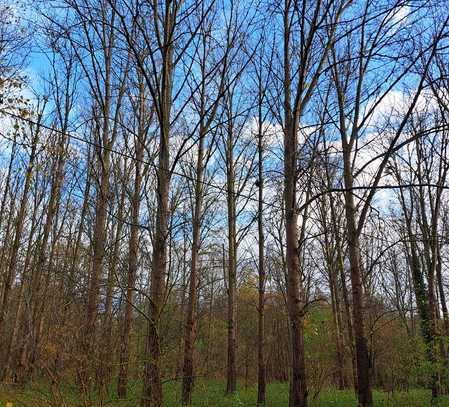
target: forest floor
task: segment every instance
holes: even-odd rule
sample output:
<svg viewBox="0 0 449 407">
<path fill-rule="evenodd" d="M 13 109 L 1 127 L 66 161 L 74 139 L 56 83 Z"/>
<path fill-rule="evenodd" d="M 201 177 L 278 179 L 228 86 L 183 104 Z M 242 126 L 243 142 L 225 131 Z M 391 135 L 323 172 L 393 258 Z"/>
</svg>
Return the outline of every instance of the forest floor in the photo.
<svg viewBox="0 0 449 407">
<path fill-rule="evenodd" d="M 15 389 L 9 386 L 0 386 L 0 407 L 82 407 L 86 406 L 121 407 L 132 407 L 139 406 L 140 385 L 136 385 L 135 389 L 131 389 L 129 398 L 125 400 L 118 400 L 112 397 L 105 397 L 103 401 L 93 401 L 86 403 L 77 396 L 73 388 L 68 387 L 59 389 L 34 385 L 24 389 Z M 197 383 L 193 399 L 193 407 L 254 407 L 256 403 L 257 391 L 257 386 L 250 386 L 240 389 L 236 395 L 231 397 L 224 396 L 224 383 L 209 381 Z M 389 393 L 377 390 L 374 393 L 375 406 L 408 407 L 421 407 L 430 406 L 430 393 L 422 389 L 415 389 L 407 392 L 397 392 Z M 332 406 L 337 407 L 351 407 L 357 405 L 353 391 L 323 390 L 315 399 L 310 398 L 310 407 Z M 267 407 L 288 407 L 288 384 L 273 383 L 267 387 Z M 180 407 L 180 392 L 179 385 L 166 384 L 164 394 L 164 407 Z M 441 407 L 449 407 L 449 396 L 441 398 L 437 405 Z M 13 403 L 8 405 L 7 402 Z"/>
</svg>

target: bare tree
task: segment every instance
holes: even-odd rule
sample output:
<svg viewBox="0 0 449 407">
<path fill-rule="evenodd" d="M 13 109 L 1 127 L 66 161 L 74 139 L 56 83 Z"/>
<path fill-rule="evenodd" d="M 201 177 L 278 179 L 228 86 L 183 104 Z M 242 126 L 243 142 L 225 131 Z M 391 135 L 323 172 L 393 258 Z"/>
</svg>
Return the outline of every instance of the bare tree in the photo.
<svg viewBox="0 0 449 407">
<path fill-rule="evenodd" d="M 318 2 L 314 4 L 304 1 L 297 3 L 286 0 L 280 7 L 280 13 L 283 47 L 283 51 L 280 74 L 282 90 L 283 110 L 281 115 L 284 135 L 284 199 L 285 211 L 287 282 L 287 301 L 289 317 L 292 349 L 292 366 L 289 406 L 307 406 L 307 390 L 304 353 L 303 322 L 305 307 L 305 298 L 303 285 L 299 270 L 301 269 L 298 203 L 299 195 L 298 186 L 298 156 L 300 148 L 298 141 L 302 118 L 315 91 L 320 77 L 322 76 L 330 49 L 335 40 L 335 30 L 343 12 L 350 2 L 344 1 Z M 320 34 L 326 31 L 323 42 Z"/>
<path fill-rule="evenodd" d="M 406 60 L 399 70 L 398 63 L 402 59 L 393 59 L 385 70 L 385 77 L 375 79 L 371 77 L 369 68 L 384 58 L 385 52 L 396 44 L 397 38 L 403 35 L 406 42 L 410 35 L 395 16 L 402 4 L 385 5 L 381 10 L 375 9 L 372 2 L 366 1 L 359 10 L 360 16 L 355 26 L 351 22 L 345 29 L 350 29 L 350 34 L 345 34 L 342 41 L 332 52 L 331 73 L 336 91 L 336 96 L 339 112 L 336 118 L 336 126 L 341 137 L 343 161 L 343 171 L 348 251 L 351 273 L 355 349 L 357 362 L 358 396 L 360 406 L 369 406 L 373 405 L 370 378 L 370 360 L 363 313 L 364 305 L 364 298 L 362 282 L 362 267 L 360 245 L 360 235 L 364 226 L 377 187 L 381 180 L 390 155 L 400 147 L 398 140 L 424 86 L 425 73 L 436 51 L 438 42 L 442 38 L 443 32 L 441 27 L 428 46 L 423 48 L 421 54 L 410 61 Z M 384 153 L 377 157 L 379 162 L 370 181 L 362 204 L 358 207 L 354 191 L 356 174 L 361 175 L 367 164 L 358 169 L 355 168 L 357 155 L 360 151 L 359 143 L 366 125 L 375 110 L 393 88 L 399 84 L 421 57 L 425 59 L 424 71 L 404 116 Z M 366 101 L 370 99 L 375 100 L 366 108 Z M 342 53 L 335 52 L 341 46 Z M 358 44 L 358 48 L 354 48 L 354 42 Z"/>
</svg>

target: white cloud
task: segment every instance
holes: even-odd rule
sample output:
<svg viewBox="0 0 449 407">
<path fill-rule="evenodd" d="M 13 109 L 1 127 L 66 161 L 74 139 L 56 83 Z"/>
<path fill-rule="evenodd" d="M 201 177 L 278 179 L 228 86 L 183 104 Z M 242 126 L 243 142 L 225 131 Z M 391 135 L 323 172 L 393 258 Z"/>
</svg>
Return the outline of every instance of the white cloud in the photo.
<svg viewBox="0 0 449 407">
<path fill-rule="evenodd" d="M 411 10 L 409 6 L 405 5 L 401 5 L 401 6 L 395 8 L 392 14 L 392 15 L 391 19 L 393 23 L 398 24 L 403 24 L 407 19 L 411 12 Z"/>
</svg>

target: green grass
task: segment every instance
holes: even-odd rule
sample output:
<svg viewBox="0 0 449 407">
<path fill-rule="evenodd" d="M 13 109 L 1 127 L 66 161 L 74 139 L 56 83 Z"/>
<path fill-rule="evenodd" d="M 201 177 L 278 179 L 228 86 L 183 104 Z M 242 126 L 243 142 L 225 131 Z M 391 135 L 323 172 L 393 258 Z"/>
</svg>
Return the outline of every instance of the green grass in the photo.
<svg viewBox="0 0 449 407">
<path fill-rule="evenodd" d="M 13 407 L 21 406 L 26 407 L 42 407 L 46 406 L 57 407 L 68 406 L 66 407 L 84 406 L 83 402 L 78 398 L 75 387 L 67 386 L 58 390 L 45 386 L 34 385 L 22 390 L 6 387 L 0 388 L 0 407 L 4 407 L 7 401 L 13 402 Z M 240 407 L 255 406 L 256 398 L 256 387 L 241 388 L 235 396 L 230 397 L 224 396 L 224 384 L 216 381 L 202 381 L 197 383 L 193 398 L 193 407 Z M 376 390 L 374 394 L 375 406 L 420 407 L 430 406 L 430 392 L 422 389 L 416 389 L 406 392 L 395 392 L 391 394 Z M 345 407 L 358 406 L 353 391 L 340 391 L 327 389 L 322 391 L 316 399 L 310 399 L 310 407 L 324 406 Z M 268 385 L 266 407 L 283 407 L 288 406 L 288 384 L 275 383 Z M 92 401 L 91 406 L 126 407 L 132 407 L 139 406 L 140 386 L 137 382 L 131 389 L 128 400 L 118 400 L 113 397 L 105 397 L 103 402 Z M 179 384 L 171 383 L 164 386 L 164 407 L 180 407 L 180 391 Z M 449 406 L 449 397 L 442 397 L 438 405 L 442 407 Z"/>
</svg>

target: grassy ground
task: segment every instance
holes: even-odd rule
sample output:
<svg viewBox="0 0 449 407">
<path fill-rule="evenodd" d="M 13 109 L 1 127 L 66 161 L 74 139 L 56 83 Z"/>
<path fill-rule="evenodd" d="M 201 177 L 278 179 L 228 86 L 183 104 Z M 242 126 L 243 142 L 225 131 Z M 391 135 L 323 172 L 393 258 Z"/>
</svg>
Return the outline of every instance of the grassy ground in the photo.
<svg viewBox="0 0 449 407">
<path fill-rule="evenodd" d="M 12 402 L 14 407 L 22 406 L 27 407 L 65 407 L 86 406 L 83 402 L 77 399 L 75 389 L 67 387 L 63 389 L 54 389 L 44 386 L 34 386 L 22 390 L 5 387 L 0 388 L 0 407 L 5 407 L 7 401 Z M 223 383 L 207 381 L 197 383 L 193 399 L 193 407 L 254 407 L 256 399 L 256 387 L 252 386 L 245 389 L 240 389 L 236 396 L 230 397 L 224 396 L 224 387 Z M 430 406 L 430 393 L 425 390 L 418 389 L 407 392 L 388 394 L 381 391 L 375 391 L 374 395 L 375 401 L 375 406 L 421 407 Z M 311 399 L 311 407 L 323 406 L 350 407 L 358 405 L 352 391 L 324 390 L 315 400 Z M 267 391 L 267 407 L 284 407 L 288 405 L 288 386 L 284 384 L 269 384 Z M 107 396 L 103 402 L 96 401 L 91 403 L 92 406 L 125 407 L 134 407 L 139 406 L 139 400 L 140 386 L 136 385 L 130 392 L 130 397 L 126 400 L 118 400 Z M 180 407 L 180 393 L 178 384 L 166 384 L 164 391 L 164 407 Z M 441 399 L 438 405 L 442 407 L 449 407 L 449 396 Z"/>
</svg>

